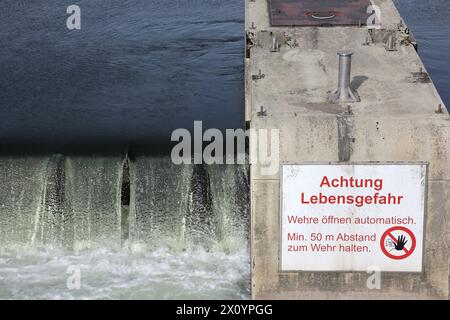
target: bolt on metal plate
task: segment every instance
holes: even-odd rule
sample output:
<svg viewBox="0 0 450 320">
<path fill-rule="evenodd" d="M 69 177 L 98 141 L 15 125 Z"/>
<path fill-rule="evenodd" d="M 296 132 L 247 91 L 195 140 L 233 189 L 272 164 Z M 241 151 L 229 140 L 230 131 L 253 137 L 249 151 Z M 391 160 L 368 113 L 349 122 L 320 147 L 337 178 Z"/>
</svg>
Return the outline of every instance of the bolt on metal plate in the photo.
<svg viewBox="0 0 450 320">
<path fill-rule="evenodd" d="M 366 25 L 367 21 L 371 14 L 367 13 L 367 9 L 371 4 L 371 0 L 280 0 L 269 0 L 269 5 L 270 21 L 272 26 L 341 26 Z"/>
</svg>

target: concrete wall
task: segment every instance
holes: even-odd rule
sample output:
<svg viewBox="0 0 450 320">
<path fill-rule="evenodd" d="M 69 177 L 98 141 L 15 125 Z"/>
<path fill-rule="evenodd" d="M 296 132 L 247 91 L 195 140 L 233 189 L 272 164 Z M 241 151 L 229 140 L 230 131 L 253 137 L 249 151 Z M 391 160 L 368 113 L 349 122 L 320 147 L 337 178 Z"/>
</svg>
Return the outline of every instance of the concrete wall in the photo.
<svg viewBox="0 0 450 320">
<path fill-rule="evenodd" d="M 255 129 L 270 128 L 280 129 L 280 163 L 289 163 L 345 161 L 349 162 L 428 161 L 429 166 L 425 237 L 425 265 L 423 274 L 382 273 L 382 286 L 380 290 L 368 290 L 366 284 L 369 274 L 357 272 L 339 273 L 315 272 L 279 273 L 280 216 L 279 175 L 261 176 L 258 164 L 251 166 L 252 257 L 252 297 L 258 299 L 341 299 L 432 298 L 449 299 L 450 191 L 450 120 L 448 112 L 436 113 L 439 104 L 444 105 L 432 83 L 415 83 L 411 74 L 424 67 L 412 45 L 399 45 L 397 52 L 387 52 L 381 42 L 363 46 L 368 33 L 366 27 L 300 28 L 273 28 L 269 26 L 266 1 L 246 2 L 246 25 L 254 45 L 249 45 L 250 55 L 246 63 L 246 112 L 250 127 Z M 353 83 L 362 99 L 360 103 L 350 104 L 352 113 L 348 113 L 348 104 L 332 104 L 327 101 L 327 92 L 337 88 L 337 52 L 341 49 L 349 49 L 355 52 L 353 62 Z M 400 18 L 391 0 L 373 1 L 380 6 L 384 17 L 382 30 L 395 29 Z M 278 53 L 270 53 L 271 31 L 282 39 L 296 39 L 298 46 L 283 45 Z M 260 69 L 265 76 L 262 80 L 252 80 L 251 75 L 257 75 Z M 267 116 L 257 116 L 262 105 L 267 112 Z M 256 29 L 250 28 L 253 22 Z"/>
</svg>

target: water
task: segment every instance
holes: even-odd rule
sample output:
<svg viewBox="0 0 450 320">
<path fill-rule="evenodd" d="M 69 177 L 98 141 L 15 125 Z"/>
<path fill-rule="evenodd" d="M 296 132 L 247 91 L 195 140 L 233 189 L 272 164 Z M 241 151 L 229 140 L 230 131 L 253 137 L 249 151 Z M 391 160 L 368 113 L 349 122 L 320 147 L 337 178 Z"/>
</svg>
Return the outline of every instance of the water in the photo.
<svg viewBox="0 0 450 320">
<path fill-rule="evenodd" d="M 171 132 L 177 128 L 192 128 L 194 120 L 203 120 L 203 128 L 242 128 L 244 124 L 243 90 L 244 6 L 242 1 L 198 0 L 77 0 L 82 12 L 82 31 L 69 31 L 66 27 L 66 9 L 73 1 L 48 0 L 30 1 L 2 0 L 0 6 L 0 176 L 3 185 L 0 194 L 0 298 L 124 299 L 247 299 L 250 292 L 248 178 L 247 167 L 231 167 L 174 166 L 167 155 Z M 67 284 L 73 270 L 80 270 L 80 289 L 70 289 Z M 132 150 L 129 159 L 123 157 L 123 151 L 128 144 Z"/>
<path fill-rule="evenodd" d="M 426 1 L 412 0 L 395 0 L 395 3 L 408 26 L 412 31 L 419 44 L 419 53 L 425 65 L 447 108 L 450 108 L 450 78 L 448 75 L 450 71 L 450 40 L 447 35 L 450 34 L 450 1 L 446 0 L 430 0 Z"/>
<path fill-rule="evenodd" d="M 1 0 L 0 5 L 0 138 L 0 149 L 21 152 L 25 150 L 58 152 L 122 151 L 125 144 L 131 142 L 145 151 L 152 152 L 167 145 L 172 131 L 177 128 L 193 128 L 193 120 L 203 120 L 203 128 L 240 128 L 244 126 L 243 72 L 244 32 L 244 3 L 240 0 L 80 0 L 75 3 L 81 7 L 81 31 L 71 31 L 66 28 L 67 7 L 75 2 L 68 0 L 43 0 L 33 1 Z"/>
<path fill-rule="evenodd" d="M 115 157 L 52 156 L 27 160 L 3 157 L 0 163 L 0 176 L 3 182 L 0 198 L 0 298 L 91 299 L 176 299 L 241 299 L 249 297 L 250 275 L 248 237 L 249 223 L 248 170 L 246 166 L 217 166 L 205 167 L 172 165 L 169 158 L 158 156 L 140 156 L 131 160 Z M 67 285 L 74 268 L 80 271 L 80 290 Z M 129 201 L 123 202 L 124 176 L 129 169 Z"/>
<path fill-rule="evenodd" d="M 249 271 L 247 250 L 240 250 L 230 254 L 220 251 L 209 252 L 201 249 L 176 252 L 166 248 L 151 250 L 144 248 L 135 248 L 129 250 L 113 251 L 106 249 L 99 249 L 70 254 L 64 251 L 51 250 L 2 252 L 0 259 L 0 297 L 12 299 L 241 299 L 248 298 L 248 285 Z M 81 278 L 80 290 L 66 288 L 71 266 L 79 267 Z"/>
<path fill-rule="evenodd" d="M 72 1 L 29 1 L 3 0 L 0 5 L 0 177 L 2 184 L 0 195 L 0 298 L 38 299 L 120 299 L 246 299 L 250 293 L 250 273 L 248 239 L 249 223 L 249 193 L 247 168 L 243 166 L 173 166 L 166 156 L 153 154 L 167 147 L 171 130 L 180 127 L 191 127 L 194 120 L 204 120 L 203 127 L 230 128 L 243 127 L 243 31 L 244 11 L 242 1 L 165 0 L 88 0 L 76 1 L 82 9 L 82 32 L 72 32 L 65 29 L 66 9 Z M 396 0 L 399 9 L 419 42 L 419 51 L 444 101 L 450 106 L 449 65 L 450 2 L 446 0 Z M 136 153 L 129 161 L 119 152 L 131 141 Z M 73 270 L 80 270 L 80 290 L 70 287 Z"/>
</svg>

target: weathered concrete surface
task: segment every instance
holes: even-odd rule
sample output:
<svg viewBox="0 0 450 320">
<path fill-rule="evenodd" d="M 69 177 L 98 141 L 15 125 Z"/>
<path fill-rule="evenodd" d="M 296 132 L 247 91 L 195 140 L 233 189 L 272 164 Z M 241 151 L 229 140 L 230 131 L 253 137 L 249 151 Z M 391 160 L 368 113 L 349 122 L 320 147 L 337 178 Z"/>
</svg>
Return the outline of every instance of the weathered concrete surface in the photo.
<svg viewBox="0 0 450 320">
<path fill-rule="evenodd" d="M 258 299 L 348 299 L 394 299 L 398 298 L 419 299 L 449 299 L 450 190 L 450 117 L 444 106 L 443 113 L 436 113 L 439 104 L 444 105 L 432 83 L 416 83 L 411 74 L 425 68 L 412 45 L 398 44 L 398 51 L 386 52 L 383 42 L 387 30 L 396 29 L 401 18 L 391 0 L 374 0 L 373 4 L 380 5 L 382 29 L 372 32 L 373 43 L 366 45 L 368 32 L 366 27 L 343 27 L 321 28 L 314 27 L 292 28 L 270 27 L 266 0 L 246 1 L 246 27 L 249 34 L 246 67 L 246 117 L 251 129 L 274 128 L 280 130 L 280 163 L 344 161 L 356 162 L 429 161 L 428 199 L 426 217 L 424 272 L 420 274 L 382 273 L 382 290 L 368 290 L 366 286 L 368 273 L 331 273 L 317 272 L 285 273 L 279 272 L 280 211 L 279 204 L 279 175 L 261 176 L 258 165 L 251 166 L 252 234 L 252 297 Z M 338 60 L 337 51 L 347 49 L 354 52 L 352 68 L 352 87 L 358 91 L 363 101 L 351 104 L 351 112 L 347 112 L 349 104 L 332 104 L 327 101 L 327 92 L 337 88 Z M 282 44 L 279 52 L 271 52 L 271 31 L 275 33 Z M 265 78 L 253 80 L 251 75 L 258 75 L 260 69 Z M 258 116 L 261 106 L 267 111 L 267 116 Z M 408 36 L 397 31 L 399 38 Z"/>
</svg>

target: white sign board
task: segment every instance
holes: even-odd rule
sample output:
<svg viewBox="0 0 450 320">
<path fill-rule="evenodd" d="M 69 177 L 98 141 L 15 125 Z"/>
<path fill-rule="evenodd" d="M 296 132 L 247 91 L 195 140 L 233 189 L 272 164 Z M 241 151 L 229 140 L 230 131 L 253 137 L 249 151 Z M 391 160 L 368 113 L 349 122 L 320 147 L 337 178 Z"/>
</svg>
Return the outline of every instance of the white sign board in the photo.
<svg viewBox="0 0 450 320">
<path fill-rule="evenodd" d="M 374 268 L 386 272 L 422 272 L 423 231 L 425 204 L 426 164 L 336 164 L 334 165 L 282 165 L 281 202 L 281 271 L 366 271 Z"/>
</svg>

